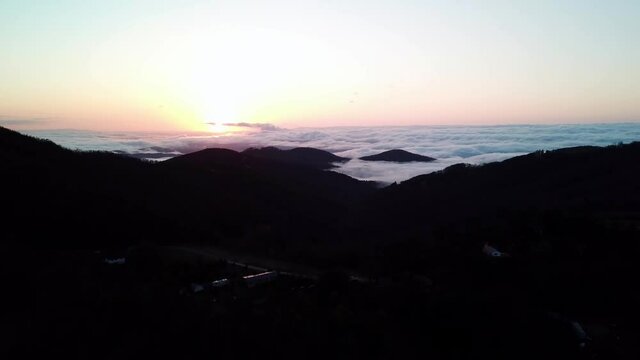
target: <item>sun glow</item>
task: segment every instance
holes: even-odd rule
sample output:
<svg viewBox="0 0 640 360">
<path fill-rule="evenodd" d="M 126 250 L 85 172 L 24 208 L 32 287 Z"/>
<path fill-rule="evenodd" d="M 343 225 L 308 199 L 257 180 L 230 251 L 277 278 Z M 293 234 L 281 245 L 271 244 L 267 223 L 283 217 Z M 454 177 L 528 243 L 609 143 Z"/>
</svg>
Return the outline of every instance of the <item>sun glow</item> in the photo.
<svg viewBox="0 0 640 360">
<path fill-rule="evenodd" d="M 322 67 L 332 63 L 329 58 L 333 52 L 319 44 L 311 42 L 302 37 L 267 29 L 236 29 L 203 41 L 193 40 L 201 45 L 191 45 L 183 51 L 184 58 L 180 60 L 182 69 L 187 68 L 188 72 L 180 78 L 180 87 L 200 119 L 217 123 L 260 122 L 266 121 L 273 122 L 274 114 L 270 113 L 273 108 L 273 104 L 288 99 L 293 102 L 297 94 L 305 89 L 305 81 L 322 74 Z M 222 130 L 219 126 L 214 130 Z"/>
<path fill-rule="evenodd" d="M 235 126 L 222 123 L 209 123 L 207 131 L 212 133 L 216 135 L 231 135 L 236 134 L 242 132 L 247 132 L 248 128 L 246 129 L 242 127 Z"/>
<path fill-rule="evenodd" d="M 327 103 L 338 97 L 341 105 L 352 92 L 353 77 L 361 73 L 355 60 L 346 55 L 345 48 L 317 34 L 287 31 L 269 26 L 262 26 L 259 21 L 229 24 L 223 21 L 211 21 L 219 15 L 204 9 L 198 13 L 174 14 L 167 18 L 154 19 L 147 24 L 142 24 L 121 34 L 114 34 L 112 39 L 104 44 L 96 56 L 95 72 L 106 86 L 117 85 L 118 89 L 135 89 L 135 93 L 166 94 L 160 101 L 149 98 L 149 107 L 162 105 L 165 114 L 181 127 L 221 133 L 233 132 L 240 129 L 229 129 L 218 124 L 248 123 L 271 123 L 277 126 L 308 117 L 310 112 L 317 115 L 319 107 L 325 111 L 333 109 Z M 122 76 L 116 83 L 112 76 L 102 78 L 105 61 Z M 342 89 L 335 83 L 338 79 L 349 86 L 348 90 Z M 128 54 L 126 61 L 115 54 Z"/>
<path fill-rule="evenodd" d="M 207 123 L 205 131 L 213 134 L 217 136 L 227 136 L 241 134 L 245 134 L 255 132 L 260 130 L 250 127 L 250 124 L 241 124 L 247 126 L 239 126 L 233 123 Z"/>
<path fill-rule="evenodd" d="M 227 132 L 227 128 L 224 124 L 216 123 L 212 123 L 208 124 L 208 131 L 213 132 L 211 133 L 223 134 Z"/>
</svg>

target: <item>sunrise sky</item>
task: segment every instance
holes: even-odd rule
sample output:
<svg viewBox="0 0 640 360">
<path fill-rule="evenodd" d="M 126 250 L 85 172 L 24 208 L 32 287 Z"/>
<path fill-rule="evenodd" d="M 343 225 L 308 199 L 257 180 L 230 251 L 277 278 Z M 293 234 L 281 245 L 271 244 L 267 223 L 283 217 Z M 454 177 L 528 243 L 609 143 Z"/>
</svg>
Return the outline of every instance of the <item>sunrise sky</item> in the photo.
<svg viewBox="0 0 640 360">
<path fill-rule="evenodd" d="M 521 1 L 402 1 L 398 0 L 286 1 L 173 1 L 3 0 L 0 4 L 0 124 L 16 128 L 69 128 L 93 130 L 208 130 L 212 123 L 267 123 L 285 127 L 326 126 L 612 122 L 640 121 L 640 1 L 543 0 Z"/>
</svg>

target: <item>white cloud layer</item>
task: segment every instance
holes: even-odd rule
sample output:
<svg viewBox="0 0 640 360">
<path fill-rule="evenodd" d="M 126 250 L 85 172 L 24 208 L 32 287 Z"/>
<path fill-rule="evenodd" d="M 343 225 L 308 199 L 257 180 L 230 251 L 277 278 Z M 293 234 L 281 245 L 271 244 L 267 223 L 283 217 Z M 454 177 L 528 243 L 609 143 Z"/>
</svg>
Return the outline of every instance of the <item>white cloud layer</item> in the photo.
<svg viewBox="0 0 640 360">
<path fill-rule="evenodd" d="M 213 136 L 205 134 L 160 134 L 156 133 L 96 132 L 66 130 L 52 131 L 28 131 L 32 135 L 49 139 L 59 144 L 73 149 L 115 151 L 137 154 L 156 154 L 155 158 L 169 157 L 210 147 L 221 147 L 239 150 L 254 146 L 274 146 L 286 148 L 299 147 L 314 147 L 332 152 L 340 156 L 353 158 L 334 170 L 359 179 L 385 182 L 404 181 L 414 176 L 439 170 L 453 164 L 462 162 L 474 164 L 498 161 L 537 150 L 549 150 L 566 147 L 586 145 L 604 146 L 624 142 L 640 141 L 640 123 L 618 124 L 548 125 L 476 126 L 361 127 L 279 129 L 279 131 L 255 131 L 226 136 Z M 429 163 L 406 163 L 370 162 L 358 160 L 358 157 L 374 154 L 391 149 L 401 149 L 439 159 Z"/>
</svg>

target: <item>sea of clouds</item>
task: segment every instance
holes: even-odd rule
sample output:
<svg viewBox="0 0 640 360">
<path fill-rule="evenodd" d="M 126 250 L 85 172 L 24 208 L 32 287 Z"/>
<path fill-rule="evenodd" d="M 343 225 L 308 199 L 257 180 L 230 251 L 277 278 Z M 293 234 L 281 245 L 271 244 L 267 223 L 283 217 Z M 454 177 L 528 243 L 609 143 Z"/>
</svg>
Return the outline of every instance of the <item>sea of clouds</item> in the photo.
<svg viewBox="0 0 640 360">
<path fill-rule="evenodd" d="M 334 170 L 359 179 L 387 183 L 403 181 L 415 176 L 439 170 L 456 163 L 478 164 L 503 160 L 538 150 L 546 150 L 585 145 L 603 146 L 640 140 L 640 123 L 623 123 L 619 124 L 470 126 L 353 127 L 281 129 L 273 126 L 256 128 L 248 126 L 246 132 L 220 136 L 205 134 L 182 133 L 98 132 L 67 130 L 42 130 L 25 132 L 38 137 L 49 139 L 63 146 L 73 149 L 111 151 L 135 155 L 139 157 L 160 160 L 210 147 L 220 147 L 242 150 L 249 147 L 274 146 L 283 148 L 310 147 L 322 149 L 353 160 L 340 165 Z M 362 156 L 370 155 L 392 149 L 400 149 L 436 158 L 432 163 L 406 163 L 370 162 L 357 159 Z"/>
</svg>

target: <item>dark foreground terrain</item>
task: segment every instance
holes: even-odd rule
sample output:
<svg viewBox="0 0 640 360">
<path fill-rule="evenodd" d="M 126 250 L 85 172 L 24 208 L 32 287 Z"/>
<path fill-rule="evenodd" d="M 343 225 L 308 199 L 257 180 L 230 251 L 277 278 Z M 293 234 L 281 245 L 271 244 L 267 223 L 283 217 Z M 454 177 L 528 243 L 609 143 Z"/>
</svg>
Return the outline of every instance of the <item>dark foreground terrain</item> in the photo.
<svg viewBox="0 0 640 360">
<path fill-rule="evenodd" d="M 159 163 L 150 163 L 110 153 L 71 151 L 0 127 L 0 177 L 3 307 L 0 328 L 0 354 L 4 358 L 47 357 L 109 359 L 231 357 L 329 358 L 342 357 L 465 359 L 634 359 L 640 357 L 640 284 L 637 280 L 640 250 L 640 143 L 599 148 L 585 147 L 539 152 L 484 166 L 457 165 L 383 189 L 324 169 L 340 159 L 314 148 L 282 153 L 271 148 L 239 152 L 212 148 Z"/>
</svg>

